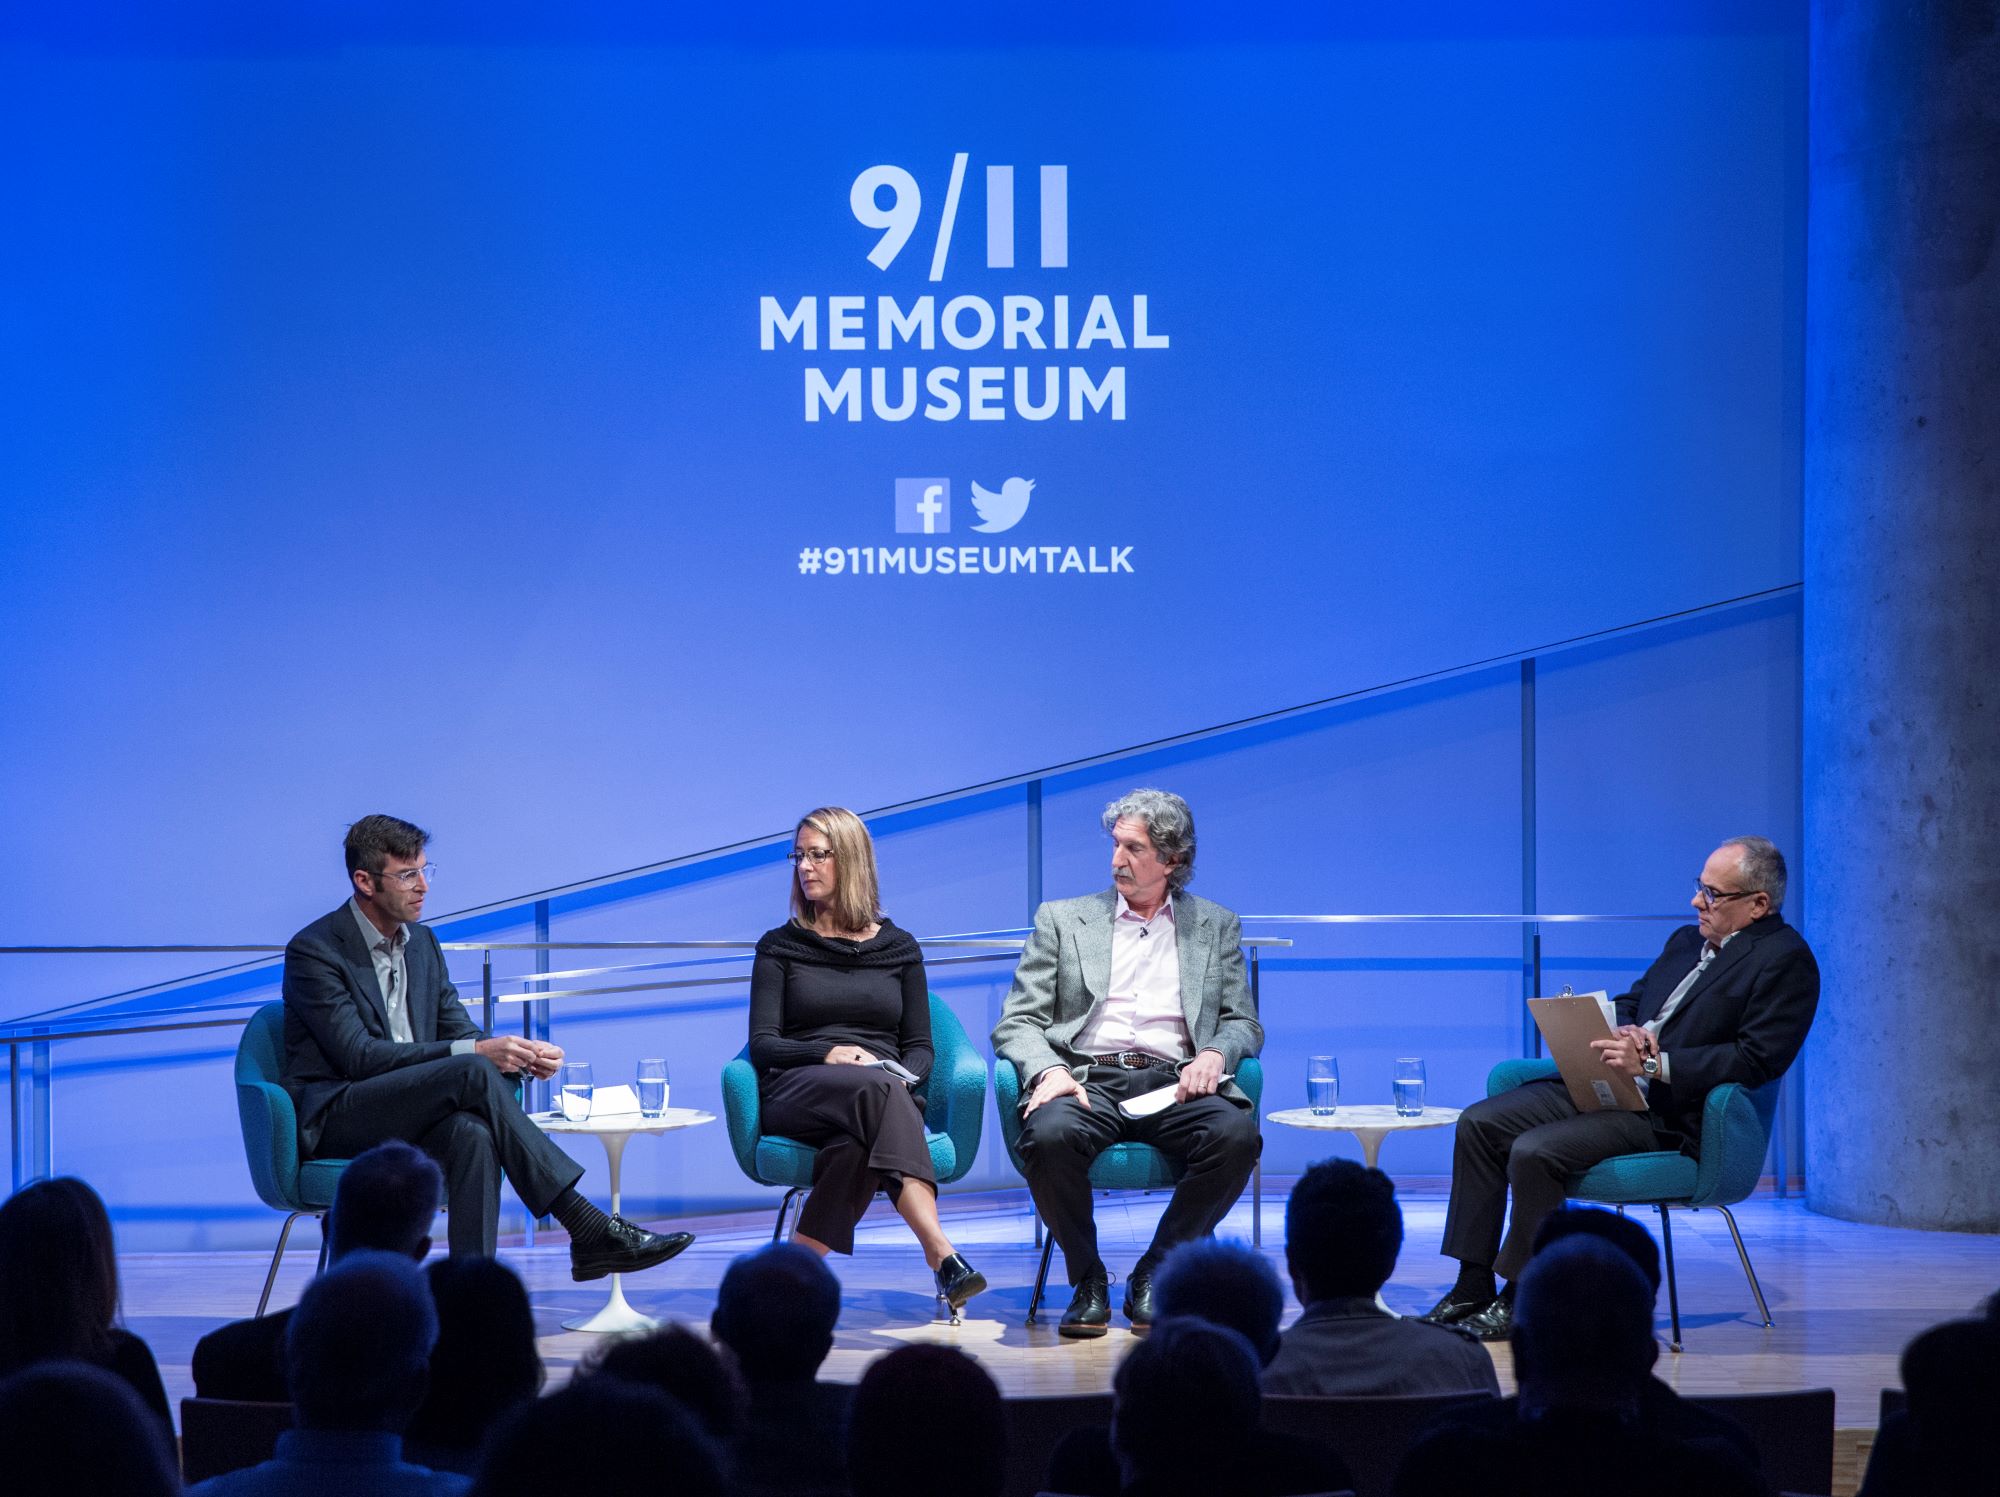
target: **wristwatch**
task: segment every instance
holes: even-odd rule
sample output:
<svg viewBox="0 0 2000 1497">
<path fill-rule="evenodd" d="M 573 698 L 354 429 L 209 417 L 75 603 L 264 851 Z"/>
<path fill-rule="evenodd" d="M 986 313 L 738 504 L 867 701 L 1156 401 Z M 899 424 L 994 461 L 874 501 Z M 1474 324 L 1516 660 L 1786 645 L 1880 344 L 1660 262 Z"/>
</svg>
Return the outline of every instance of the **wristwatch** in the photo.
<svg viewBox="0 0 2000 1497">
<path fill-rule="evenodd" d="M 1641 1069 L 1644 1075 L 1649 1078 L 1656 1078 L 1661 1072 L 1661 1063 L 1658 1056 L 1648 1056 L 1641 1062 Z"/>
</svg>

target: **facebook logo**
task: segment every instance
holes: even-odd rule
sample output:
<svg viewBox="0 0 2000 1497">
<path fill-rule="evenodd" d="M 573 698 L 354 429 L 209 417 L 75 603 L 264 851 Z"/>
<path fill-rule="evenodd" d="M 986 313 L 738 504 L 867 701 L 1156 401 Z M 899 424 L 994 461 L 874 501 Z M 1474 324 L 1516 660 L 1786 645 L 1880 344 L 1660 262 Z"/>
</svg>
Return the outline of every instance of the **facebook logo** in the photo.
<svg viewBox="0 0 2000 1497">
<path fill-rule="evenodd" d="M 900 533 L 939 534 L 949 533 L 951 526 L 950 499 L 950 480 L 942 478 L 897 478 L 895 482 L 896 531 Z"/>
</svg>

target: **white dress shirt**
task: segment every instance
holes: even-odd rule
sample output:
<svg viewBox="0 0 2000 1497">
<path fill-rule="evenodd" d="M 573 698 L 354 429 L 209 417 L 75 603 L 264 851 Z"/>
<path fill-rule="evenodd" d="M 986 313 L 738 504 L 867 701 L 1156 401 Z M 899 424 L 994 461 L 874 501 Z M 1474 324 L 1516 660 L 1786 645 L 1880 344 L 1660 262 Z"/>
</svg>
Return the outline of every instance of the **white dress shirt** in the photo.
<svg viewBox="0 0 2000 1497">
<path fill-rule="evenodd" d="M 1180 1062 L 1191 1058 L 1191 1040 L 1182 1003 L 1174 907 L 1170 896 L 1149 920 L 1132 911 L 1122 893 L 1117 896 L 1113 923 L 1110 980 L 1105 1000 L 1079 1037 L 1078 1047 L 1089 1054 L 1108 1054 L 1137 1049 L 1167 1061 Z"/>
<path fill-rule="evenodd" d="M 408 1010 L 406 951 L 408 940 L 407 926 L 399 924 L 393 933 L 385 936 L 374 925 L 355 898 L 350 897 L 349 907 L 356 920 L 371 958 L 387 1016 L 390 1040 L 400 1043 L 415 1043 Z M 477 1040 L 467 1036 L 453 1042 L 451 1053 L 455 1055 L 472 1052 Z"/>
</svg>

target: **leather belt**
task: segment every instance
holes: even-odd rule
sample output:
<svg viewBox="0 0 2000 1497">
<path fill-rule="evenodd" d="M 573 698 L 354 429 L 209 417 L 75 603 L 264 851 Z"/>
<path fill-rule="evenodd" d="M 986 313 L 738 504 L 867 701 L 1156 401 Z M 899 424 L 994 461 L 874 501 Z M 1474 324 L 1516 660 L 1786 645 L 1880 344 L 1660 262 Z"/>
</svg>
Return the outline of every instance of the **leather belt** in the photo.
<svg viewBox="0 0 2000 1497">
<path fill-rule="evenodd" d="M 1091 1060 L 1094 1065 L 1132 1070 L 1155 1068 L 1171 1070 L 1177 1069 L 1177 1063 L 1143 1051 L 1128 1050 L 1106 1055 L 1092 1055 Z"/>
</svg>

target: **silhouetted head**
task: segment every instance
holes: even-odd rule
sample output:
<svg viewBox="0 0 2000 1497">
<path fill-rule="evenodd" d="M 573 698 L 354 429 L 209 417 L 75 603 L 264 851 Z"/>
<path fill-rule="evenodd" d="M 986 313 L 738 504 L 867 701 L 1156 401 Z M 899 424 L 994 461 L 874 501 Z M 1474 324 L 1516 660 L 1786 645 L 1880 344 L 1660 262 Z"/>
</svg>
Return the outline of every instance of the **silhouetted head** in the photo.
<svg viewBox="0 0 2000 1497">
<path fill-rule="evenodd" d="M 1161 1319 L 1191 1316 L 1236 1331 L 1248 1340 L 1264 1365 L 1269 1363 L 1278 1350 L 1285 1294 L 1274 1267 L 1262 1254 L 1241 1243 L 1211 1238 L 1199 1238 L 1183 1242 L 1170 1251 L 1155 1276 L 1156 1314 Z"/>
<path fill-rule="evenodd" d="M 686 1408 L 660 1390 L 611 1376 L 579 1378 L 556 1392 L 516 1407 L 499 1425 L 484 1452 L 471 1492 L 477 1497 L 548 1497 L 552 1493 L 633 1494 L 670 1491 L 676 1497 L 722 1497 L 726 1490 L 722 1455 Z"/>
<path fill-rule="evenodd" d="M 1602 1239 L 1625 1253 L 1645 1277 L 1656 1300 L 1661 1281 L 1661 1261 L 1657 1244 L 1642 1224 L 1616 1212 L 1598 1207 L 1570 1206 L 1549 1214 L 1538 1229 L 1533 1240 L 1531 1255 L 1538 1254 L 1554 1242 L 1578 1235 L 1588 1235 Z"/>
<path fill-rule="evenodd" d="M 487 1431 L 509 1408 L 538 1394 L 545 1376 L 528 1296 L 516 1273 L 491 1257 L 465 1256 L 440 1259 L 428 1265 L 426 1276 L 439 1327 L 431 1354 L 428 1395 L 407 1429 L 411 1438 L 460 1451 L 476 1449 Z"/>
<path fill-rule="evenodd" d="M 678 1400 L 717 1442 L 727 1447 L 743 1430 L 747 1414 L 748 1394 L 732 1359 L 719 1352 L 709 1341 L 679 1324 L 667 1324 L 643 1335 L 612 1339 L 589 1358 L 584 1375 L 616 1377 L 657 1388 Z"/>
<path fill-rule="evenodd" d="M 1219 1432 L 1249 1431 L 1258 1425 L 1261 1410 L 1260 1365 L 1248 1341 L 1238 1333 L 1195 1318 L 1161 1320 L 1130 1351 L 1115 1373 L 1111 1442 L 1125 1485 L 1171 1479 L 1176 1486 L 1230 1490 L 1240 1476 L 1241 1447 L 1234 1438 L 1212 1438 Z"/>
<path fill-rule="evenodd" d="M 831 1348 L 840 1309 L 840 1282 L 814 1252 L 796 1244 L 779 1242 L 738 1257 L 724 1273 L 709 1327 L 714 1338 L 730 1349 L 749 1384 L 812 1381 Z"/>
<path fill-rule="evenodd" d="M 1403 1240 L 1403 1220 L 1391 1180 L 1382 1171 L 1342 1159 L 1330 1159 L 1311 1165 L 1293 1189 L 1286 1210 L 1286 1260 L 1296 1293 L 1303 1304 L 1338 1298 L 1374 1298 L 1393 1272 Z"/>
<path fill-rule="evenodd" d="M 336 1431 L 403 1431 L 426 1394 L 430 1353 L 437 1338 L 437 1318 L 422 1270 L 407 1256 L 371 1250 L 352 1251 L 308 1285 L 290 1319 L 286 1336 L 288 1382 L 300 1427 Z"/>
<path fill-rule="evenodd" d="M 0 1381 L 0 1449 L 5 1451 L 5 1488 L 11 1497 L 79 1497 L 83 1494 L 117 1494 L 121 1497 L 169 1497 L 182 1489 L 167 1430 L 122 1378 L 81 1362 L 42 1363 Z"/>
<path fill-rule="evenodd" d="M 1579 1234 L 1557 1241 L 1531 1259 L 1519 1280 L 1514 1314 L 1513 1359 L 1523 1413 L 1561 1409 L 1628 1411 L 1634 1409 L 1659 1352 L 1652 1331 L 1652 1290 L 1630 1256 L 1600 1237 Z"/>
<path fill-rule="evenodd" d="M 1936 1478 L 1951 1491 L 1991 1489 L 1967 1484 L 1968 1478 L 1983 1471 L 1986 1484 L 1991 1482 L 1989 1421 L 2000 1406 L 2000 1325 L 1985 1318 L 1949 1321 L 1922 1332 L 1909 1343 L 1901 1357 L 1900 1370 L 1907 1396 L 1909 1424 Z"/>
<path fill-rule="evenodd" d="M 350 1161 L 340 1177 L 328 1221 L 329 1258 L 357 1250 L 380 1250 L 420 1259 L 430 1250 L 429 1235 L 444 1194 L 443 1176 L 434 1160 L 407 1142 L 392 1140 L 370 1148 Z"/>
<path fill-rule="evenodd" d="M 89 1185 L 71 1176 L 34 1181 L 0 1205 L 0 1375 L 43 1360 L 67 1359 L 98 1360 L 104 1355 L 118 1310 L 119 1292 L 114 1238 L 104 1203 Z"/>
<path fill-rule="evenodd" d="M 847 1458 L 852 1497 L 926 1497 L 944 1490 L 967 1497 L 999 1497 L 1005 1478 L 1006 1420 L 1000 1392 L 990 1375 L 971 1357 L 953 1347 L 920 1344 L 901 1347 L 877 1359 L 867 1367 L 850 1404 Z"/>
</svg>

